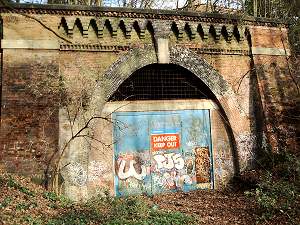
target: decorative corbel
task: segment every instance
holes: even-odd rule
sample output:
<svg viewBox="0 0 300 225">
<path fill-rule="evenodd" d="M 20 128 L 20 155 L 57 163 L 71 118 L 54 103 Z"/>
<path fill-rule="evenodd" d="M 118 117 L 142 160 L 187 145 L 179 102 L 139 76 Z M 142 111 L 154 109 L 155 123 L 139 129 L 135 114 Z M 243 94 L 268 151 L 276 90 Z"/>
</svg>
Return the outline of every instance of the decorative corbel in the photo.
<svg viewBox="0 0 300 225">
<path fill-rule="evenodd" d="M 196 38 L 197 31 L 198 25 L 199 24 L 194 23 L 190 23 L 188 24 L 190 31 L 190 39 L 193 40 Z"/>
<path fill-rule="evenodd" d="M 245 39 L 245 33 L 246 27 L 244 26 L 237 26 L 237 28 L 239 32 L 240 40 L 238 41 L 244 41 Z"/>
<path fill-rule="evenodd" d="M 201 24 L 201 25 L 203 32 L 203 38 L 204 40 L 208 39 L 210 27 L 210 25 L 205 24 Z"/>
<path fill-rule="evenodd" d="M 86 38 L 88 37 L 88 32 L 91 19 L 92 18 L 82 18 L 80 19 L 83 30 L 83 37 Z"/>
<path fill-rule="evenodd" d="M 216 37 L 215 35 L 215 40 L 218 41 L 220 40 L 221 33 L 222 29 L 222 25 L 220 24 L 213 24 L 213 28 L 214 26 Z"/>
<path fill-rule="evenodd" d="M 126 39 L 130 39 L 131 38 L 131 34 L 133 25 L 133 22 L 130 20 L 125 20 L 127 21 L 122 21 L 124 22 L 125 30 L 125 37 Z"/>
<path fill-rule="evenodd" d="M 145 33 L 147 21 L 145 20 L 138 20 L 137 22 L 138 24 L 140 33 L 138 34 L 140 39 L 144 39 L 145 37 Z"/>
<path fill-rule="evenodd" d="M 71 37 L 73 36 L 73 32 L 75 24 L 76 18 L 74 17 L 67 17 L 66 19 L 65 17 L 67 28 L 67 35 Z"/>
<path fill-rule="evenodd" d="M 112 34 L 111 34 L 113 38 L 116 38 L 117 37 L 117 33 L 119 24 L 119 20 L 117 19 L 109 19 L 110 24 L 112 29 Z"/>
<path fill-rule="evenodd" d="M 230 43 L 232 40 L 232 38 L 234 30 L 234 25 L 227 25 L 226 28 L 227 33 L 228 37 L 227 35 L 227 40 L 226 41 Z"/>
<path fill-rule="evenodd" d="M 179 31 L 178 35 L 177 39 L 178 37 L 178 40 L 182 40 L 183 39 L 184 29 L 185 31 L 185 26 L 186 22 L 182 21 L 177 21 L 175 22 L 178 29 L 178 33 Z"/>
<path fill-rule="evenodd" d="M 97 30 L 97 37 L 99 38 L 103 38 L 104 28 L 104 22 L 101 20 L 96 20 Z"/>
</svg>

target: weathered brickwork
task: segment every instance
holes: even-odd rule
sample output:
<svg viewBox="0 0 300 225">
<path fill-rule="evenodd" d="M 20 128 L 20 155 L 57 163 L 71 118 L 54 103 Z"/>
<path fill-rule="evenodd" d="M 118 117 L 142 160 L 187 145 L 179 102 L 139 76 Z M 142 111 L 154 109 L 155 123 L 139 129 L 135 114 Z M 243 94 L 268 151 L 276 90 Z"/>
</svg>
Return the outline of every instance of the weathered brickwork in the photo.
<svg viewBox="0 0 300 225">
<path fill-rule="evenodd" d="M 29 89 L 29 86 L 34 77 L 43 76 L 48 73 L 58 73 L 58 68 L 56 58 L 56 53 L 52 54 L 47 51 L 34 52 L 30 50 L 22 51 L 6 50 L 3 59 L 3 74 L 7 74 L 2 79 L 2 91 L 1 136 L 2 149 L 1 154 L 2 164 L 3 162 L 9 171 L 17 171 L 27 174 L 41 174 L 45 168 L 48 159 L 54 149 L 57 149 L 58 133 L 58 110 L 53 105 L 51 101 L 51 97 L 37 99 L 33 97 Z"/>
<path fill-rule="evenodd" d="M 275 151 L 281 151 L 283 148 L 296 153 L 299 146 L 296 141 L 297 131 L 297 121 L 295 121 L 295 116 L 299 112 L 297 108 L 299 103 L 299 71 L 292 66 L 298 63 L 293 63 L 290 56 L 287 56 L 290 52 L 287 37 L 287 31 L 285 28 L 273 29 L 267 29 L 263 27 L 252 27 L 250 32 L 253 50 L 256 51 L 261 48 L 267 48 L 273 51 L 279 49 L 284 53 L 288 53 L 285 55 L 280 55 L 277 50 L 274 55 L 269 54 L 259 55 L 255 55 L 253 59 L 257 76 L 258 87 L 265 121 L 264 127 L 268 141 Z"/>
<path fill-rule="evenodd" d="M 13 9 L 1 8 L 1 18 L 3 22 L 3 38 L 1 42 L 2 55 L 1 136 L 0 167 L 9 171 L 34 175 L 43 175 L 54 152 L 62 150 L 65 154 L 61 163 L 67 164 L 72 161 L 70 169 L 61 173 L 65 180 L 64 188 L 68 193 L 77 192 L 75 199 L 84 198 L 91 194 L 89 172 L 94 170 L 107 173 L 107 177 L 97 186 L 113 188 L 113 180 L 109 172 L 111 167 L 101 167 L 97 153 L 91 150 L 94 143 L 81 137 L 69 143 L 65 150 L 63 146 L 86 123 L 89 116 L 101 115 L 107 101 L 127 78 L 137 70 L 151 64 L 162 63 L 176 64 L 191 72 L 210 88 L 220 109 L 219 114 L 214 112 L 213 142 L 217 147 L 216 154 L 220 154 L 215 163 L 218 168 L 227 168 L 215 175 L 217 187 L 225 186 L 233 174 L 245 169 L 252 165 L 257 148 L 261 147 L 261 143 L 267 141 L 277 151 L 281 146 L 296 150 L 295 138 L 296 132 L 292 113 L 298 103 L 295 99 L 299 78 L 288 69 L 287 62 L 290 52 L 287 40 L 286 25 L 267 20 L 258 22 L 251 18 L 240 19 L 234 16 L 202 14 L 186 12 L 106 9 L 46 6 L 33 7 L 17 5 Z M 76 107 L 66 111 L 62 108 L 68 99 L 60 100 L 60 82 L 64 82 L 66 91 L 73 94 L 69 97 L 75 99 L 83 110 L 76 112 Z M 98 129 L 94 132 L 84 133 L 86 137 L 97 135 L 111 136 L 111 130 L 100 130 L 104 125 L 91 122 Z M 94 173 L 92 183 L 98 182 L 99 177 Z M 102 151 L 112 151 L 111 147 L 102 147 Z M 84 119 L 77 119 L 78 114 L 82 114 Z M 111 152 L 102 155 L 113 156 Z M 81 174 L 74 178 L 73 174 Z M 90 99 L 88 104 L 83 101 Z"/>
<path fill-rule="evenodd" d="M 298 113 L 297 108 L 299 101 L 297 98 L 298 94 L 296 77 L 294 72 L 290 71 L 287 66 L 287 57 L 274 57 L 264 56 L 255 58 L 257 69 L 259 88 L 261 95 L 263 110 L 266 119 L 265 124 L 266 131 L 271 145 L 276 151 L 280 151 L 283 147 L 292 152 L 296 152 L 298 147 L 295 141 L 297 123 L 294 119 L 296 118 Z"/>
</svg>

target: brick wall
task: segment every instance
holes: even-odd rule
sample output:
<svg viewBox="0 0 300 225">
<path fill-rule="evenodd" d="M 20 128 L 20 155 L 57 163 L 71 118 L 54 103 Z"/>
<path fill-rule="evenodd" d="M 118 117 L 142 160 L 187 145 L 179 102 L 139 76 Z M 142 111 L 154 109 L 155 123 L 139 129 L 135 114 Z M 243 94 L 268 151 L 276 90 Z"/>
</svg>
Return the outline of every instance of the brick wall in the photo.
<svg viewBox="0 0 300 225">
<path fill-rule="evenodd" d="M 8 171 L 12 172 L 16 171 L 26 174 L 41 174 L 52 152 L 57 149 L 58 139 L 58 109 L 54 106 L 51 95 L 40 97 L 35 97 L 30 89 L 31 82 L 34 81 L 34 77 L 47 76 L 48 73 L 58 74 L 58 61 L 56 60 L 57 54 L 52 52 L 44 51 L 37 52 L 29 50 L 4 50 L 3 55 L 2 99 L 1 132 L 1 164 L 5 166 Z"/>
<path fill-rule="evenodd" d="M 120 85 L 109 71 L 115 71 L 116 62 L 122 58 L 124 72 L 132 71 L 135 66 L 130 55 L 135 49 L 149 50 L 149 56 L 153 61 L 157 55 L 155 37 L 162 31 L 166 32 L 173 19 L 177 24 L 177 33 L 172 31 L 167 35 L 170 49 L 176 47 L 188 49 L 202 58 L 218 72 L 230 90 L 234 92 L 230 95 L 224 95 L 221 103 L 230 102 L 224 108 L 234 109 L 232 115 L 225 115 L 233 121 L 235 129 L 233 136 L 240 138 L 235 144 L 246 150 L 243 154 L 247 156 L 250 142 L 244 139 L 254 136 L 262 129 L 275 149 L 280 145 L 295 147 L 295 132 L 294 110 L 297 104 L 295 98 L 297 77 L 288 71 L 286 53 L 288 53 L 287 30 L 283 27 L 267 22 L 263 25 L 258 25 L 253 21 L 246 21 L 251 37 L 252 51 L 253 55 L 249 55 L 249 45 L 243 34 L 247 26 L 234 27 L 238 20 L 224 17 L 216 18 L 202 18 L 198 14 L 170 15 L 161 15 L 153 13 L 140 13 L 105 12 L 106 17 L 113 21 L 125 15 L 129 25 L 135 21 L 142 25 L 131 30 L 127 28 L 122 30 L 118 25 L 111 31 L 105 26 L 102 35 L 92 27 L 79 29 L 74 20 L 79 17 L 83 27 L 85 22 L 96 16 L 93 11 L 52 10 L 38 11 L 25 9 L 25 12 L 41 21 L 46 27 L 34 20 L 16 13 L 2 12 L 4 40 L 2 42 L 3 53 L 2 72 L 1 126 L 0 166 L 11 172 L 19 172 L 27 174 L 42 174 L 51 156 L 59 147 L 60 143 L 59 131 L 64 124 L 59 122 L 58 95 L 54 90 L 57 83 L 52 87 L 47 81 L 50 76 L 58 81 L 62 75 L 67 81 L 69 91 L 80 92 L 83 87 L 93 88 L 104 74 L 111 77 L 105 77 L 116 84 Z M 216 33 L 210 32 L 203 35 L 194 31 L 195 39 L 181 26 L 186 19 L 191 28 L 199 23 L 203 26 L 214 24 Z M 141 54 L 139 65 L 147 64 L 146 56 Z M 75 23 L 69 22 L 65 28 L 62 24 L 62 16 Z M 227 36 L 219 29 L 224 25 L 229 34 Z M 187 55 L 178 60 L 187 61 L 186 66 L 191 55 Z M 143 32 L 139 30 L 147 23 Z M 236 118 L 242 118 L 242 124 Z M 247 130 L 247 135 L 241 132 Z M 238 99 L 233 99 L 233 94 Z"/>
<path fill-rule="evenodd" d="M 264 123 L 264 130 L 269 143 L 275 152 L 279 151 L 286 150 L 296 153 L 299 148 L 296 137 L 297 135 L 297 119 L 296 119 L 299 109 L 297 109 L 299 102 L 299 72 L 293 67 L 298 64 L 293 62 L 293 56 L 289 55 L 290 54 L 289 44 L 287 38 L 287 29 L 281 28 L 251 27 L 252 45 L 253 49 L 262 48 L 272 49 L 273 54 L 267 54 L 262 52 L 254 54 L 253 59 L 256 72 L 258 87 L 264 120 L 260 120 L 263 125 Z M 288 55 L 279 54 L 278 49 L 282 53 L 286 52 Z"/>
</svg>

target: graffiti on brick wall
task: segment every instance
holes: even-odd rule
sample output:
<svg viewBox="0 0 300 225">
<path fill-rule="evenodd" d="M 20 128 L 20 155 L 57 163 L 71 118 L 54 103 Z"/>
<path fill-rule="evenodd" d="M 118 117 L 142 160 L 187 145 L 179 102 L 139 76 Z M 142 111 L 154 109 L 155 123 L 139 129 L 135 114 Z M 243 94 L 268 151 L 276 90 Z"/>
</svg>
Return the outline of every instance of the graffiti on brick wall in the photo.
<svg viewBox="0 0 300 225">
<path fill-rule="evenodd" d="M 240 135 L 239 135 L 237 139 L 238 141 L 237 145 L 239 150 L 239 155 L 241 166 L 241 168 L 245 168 L 253 163 L 254 157 L 255 157 L 254 152 L 254 150 L 256 146 L 256 136 L 249 133 L 244 133 Z"/>
<path fill-rule="evenodd" d="M 217 153 L 215 157 L 215 174 L 217 182 L 221 184 L 226 184 L 228 180 L 233 172 L 233 165 L 231 148 L 228 142 L 222 139 L 217 140 L 216 149 L 216 153 Z"/>
<path fill-rule="evenodd" d="M 77 186 L 83 186 L 86 184 L 87 180 L 87 173 L 83 166 L 79 163 L 78 162 L 74 162 L 69 164 L 65 167 L 64 174 L 63 172 L 64 176 L 65 181 L 66 181 L 72 185 Z"/>
<path fill-rule="evenodd" d="M 3 150 L 7 155 L 11 155 L 20 157 L 29 156 L 39 160 L 43 160 L 47 157 L 46 150 L 51 149 L 51 147 L 47 141 L 43 140 L 35 141 L 30 140 L 28 141 L 15 141 L 11 143 L 5 144 L 3 146 Z"/>
<path fill-rule="evenodd" d="M 212 170 L 211 151 L 210 146 L 211 142 L 210 137 L 209 114 L 208 110 L 185 110 L 178 112 L 148 112 L 138 113 L 128 112 L 116 113 L 115 117 L 127 125 L 129 131 L 123 132 L 115 128 L 114 138 L 118 141 L 114 147 L 115 157 L 115 187 L 116 195 L 121 196 L 129 194 L 147 193 L 152 194 L 179 190 L 186 191 L 195 190 L 201 188 L 211 188 L 213 185 L 211 176 Z M 134 130 L 135 135 L 132 135 L 132 130 Z"/>
<path fill-rule="evenodd" d="M 4 17 L 5 22 L 10 23 L 17 24 L 18 23 L 20 19 L 18 17 L 11 15 L 7 15 L 9 16 Z"/>
<path fill-rule="evenodd" d="M 166 153 L 162 152 L 154 154 L 153 158 L 154 160 L 154 166 L 151 171 L 153 182 L 154 187 L 158 193 L 165 190 L 175 190 L 192 189 L 196 189 L 198 184 L 209 183 L 211 180 L 211 167 L 209 149 L 208 147 L 195 147 L 191 153 Z"/>
<path fill-rule="evenodd" d="M 88 177 L 88 181 L 91 182 L 97 182 L 101 181 L 102 178 L 104 174 L 109 172 L 109 168 L 105 165 L 102 163 L 98 161 L 92 161 L 89 163 L 88 172 L 89 170 Z"/>
<path fill-rule="evenodd" d="M 116 189 L 119 194 L 122 195 L 137 193 L 143 193 L 148 191 L 152 193 L 156 193 L 175 190 L 193 190 L 197 188 L 199 184 L 209 184 L 211 181 L 211 166 L 209 148 L 207 147 L 194 147 L 194 149 L 184 153 L 177 151 L 164 150 L 160 151 L 152 151 L 151 156 L 147 153 L 121 153 L 116 158 L 115 165 Z"/>
<path fill-rule="evenodd" d="M 183 174 L 183 175 L 175 171 L 170 171 L 172 172 L 165 172 L 160 175 L 156 174 L 152 174 L 153 184 L 159 193 L 159 191 L 168 190 L 182 190 L 184 185 L 192 185 L 193 183 L 192 177 L 188 176 L 190 175 Z"/>
<path fill-rule="evenodd" d="M 168 154 L 158 154 L 153 157 L 157 165 L 157 169 L 175 169 L 179 170 L 184 168 L 184 161 L 181 155 L 177 153 L 170 153 Z"/>
<path fill-rule="evenodd" d="M 138 180 L 143 180 L 143 179 L 146 175 L 146 167 L 143 165 L 138 164 L 135 160 L 131 160 L 128 162 L 125 160 L 121 159 L 120 162 L 118 171 L 118 175 L 119 179 L 124 180 L 130 177 L 133 177 Z M 137 166 L 138 169 L 136 169 Z M 128 164 L 130 165 L 127 165 Z M 136 164 L 136 167 L 135 166 Z M 138 171 L 140 172 L 137 172 Z"/>
<path fill-rule="evenodd" d="M 147 154 L 135 153 L 120 153 L 117 157 L 115 164 L 115 172 L 117 180 L 116 181 L 118 184 L 118 192 L 123 194 L 130 193 L 141 193 L 145 191 L 148 187 L 147 181 L 149 180 L 150 168 L 150 164 L 148 159 L 147 161 Z"/>
<path fill-rule="evenodd" d="M 86 185 L 87 182 L 100 183 L 103 178 L 104 175 L 109 172 L 109 168 L 105 165 L 102 163 L 98 161 L 91 161 L 86 167 L 81 164 L 82 163 L 77 162 L 73 162 L 68 164 L 64 167 L 63 168 L 62 174 L 65 181 L 74 186 L 82 186 Z"/>
</svg>

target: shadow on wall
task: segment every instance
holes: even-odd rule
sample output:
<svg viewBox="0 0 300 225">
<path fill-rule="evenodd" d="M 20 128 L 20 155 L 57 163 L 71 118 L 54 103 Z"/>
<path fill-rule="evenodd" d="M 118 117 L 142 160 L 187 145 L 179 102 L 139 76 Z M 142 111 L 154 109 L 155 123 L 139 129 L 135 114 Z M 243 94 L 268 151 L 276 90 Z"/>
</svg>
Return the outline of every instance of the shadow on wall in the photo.
<svg viewBox="0 0 300 225">
<path fill-rule="evenodd" d="M 299 118 L 296 116 L 300 114 L 299 103 L 299 87 L 297 83 L 297 77 L 292 73 L 298 70 L 291 70 L 293 64 L 288 65 L 288 58 L 285 56 L 265 56 L 255 56 L 251 55 L 251 62 L 252 72 L 250 76 L 250 103 L 251 101 L 250 110 L 254 116 L 251 120 L 252 122 L 251 126 L 254 132 L 258 134 L 257 145 L 257 150 L 258 156 L 261 156 L 262 150 L 264 149 L 278 152 L 287 150 L 296 153 L 297 151 L 297 144 L 295 140 L 299 137 L 299 132 L 297 136 L 297 124 L 299 124 Z M 251 36 L 249 35 L 248 39 L 250 50 L 252 46 L 251 41 Z"/>
</svg>

